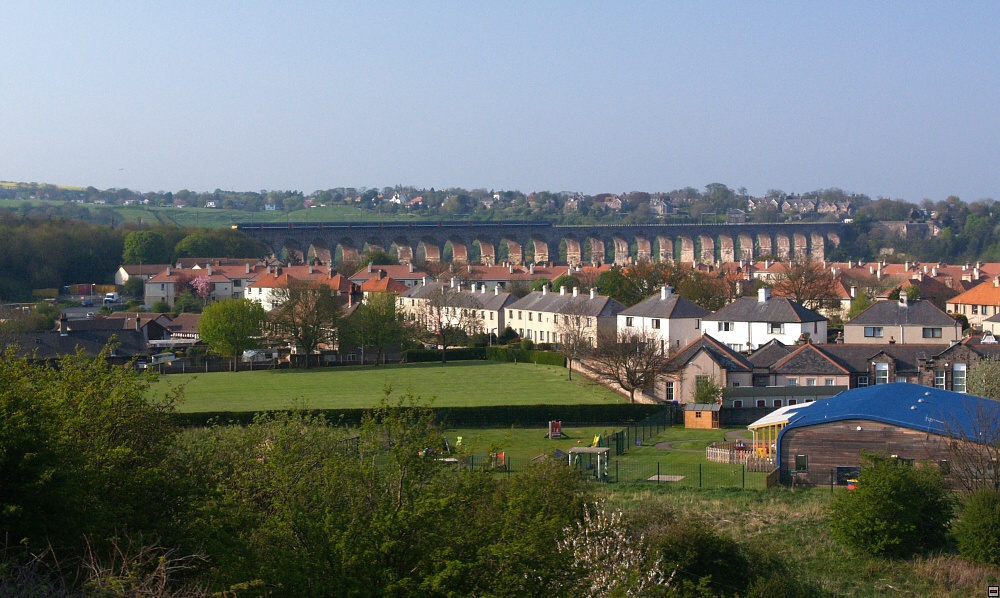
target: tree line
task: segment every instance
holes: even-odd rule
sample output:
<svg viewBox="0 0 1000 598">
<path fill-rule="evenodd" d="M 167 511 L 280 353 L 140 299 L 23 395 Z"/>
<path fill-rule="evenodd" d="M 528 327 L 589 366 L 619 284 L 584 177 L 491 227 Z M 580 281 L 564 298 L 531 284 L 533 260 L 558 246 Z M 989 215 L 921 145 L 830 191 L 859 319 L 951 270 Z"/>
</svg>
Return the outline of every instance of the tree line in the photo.
<svg viewBox="0 0 1000 598">
<path fill-rule="evenodd" d="M 7 595 L 200 596 L 217 595 L 342 596 L 401 595 L 568 596 L 640 595 L 659 596 L 765 596 L 778 586 L 789 596 L 817 595 L 778 559 L 718 533 L 710 524 L 635 507 L 625 512 L 603 503 L 561 458 L 542 461 L 514 477 L 497 470 L 468 468 L 468 451 L 448 446 L 423 400 L 386 390 L 386 399 L 351 430 L 296 411 L 261 415 L 246 427 L 217 424 L 198 429 L 179 430 L 171 416 L 182 397 L 181 390 L 161 395 L 150 390 L 156 375 L 107 365 L 110 346 L 99 356 L 72 355 L 51 366 L 15 357 L 13 350 L 0 357 L 0 524 L 4 545 L 0 558 L 0 593 Z M 454 460 L 448 466 L 437 460 L 444 455 Z"/>
</svg>

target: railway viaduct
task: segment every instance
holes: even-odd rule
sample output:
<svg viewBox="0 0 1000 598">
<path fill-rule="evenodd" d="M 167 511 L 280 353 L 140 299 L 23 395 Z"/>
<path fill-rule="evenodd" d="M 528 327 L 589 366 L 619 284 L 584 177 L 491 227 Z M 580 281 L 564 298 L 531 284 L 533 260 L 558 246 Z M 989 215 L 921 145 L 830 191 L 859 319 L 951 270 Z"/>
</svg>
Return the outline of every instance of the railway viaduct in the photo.
<svg viewBox="0 0 1000 598">
<path fill-rule="evenodd" d="M 592 225 L 556 225 L 546 222 L 508 221 L 480 222 L 420 222 L 240 223 L 233 227 L 268 244 L 275 253 L 332 263 L 338 254 L 342 259 L 354 259 L 363 251 L 380 250 L 395 254 L 402 264 L 417 260 L 440 261 L 449 254 L 453 262 L 477 261 L 488 266 L 503 260 L 518 264 L 529 262 L 620 264 L 642 259 L 670 261 L 713 263 L 751 259 L 767 255 L 784 259 L 802 257 L 824 260 L 828 247 L 840 245 L 841 223 Z"/>
</svg>

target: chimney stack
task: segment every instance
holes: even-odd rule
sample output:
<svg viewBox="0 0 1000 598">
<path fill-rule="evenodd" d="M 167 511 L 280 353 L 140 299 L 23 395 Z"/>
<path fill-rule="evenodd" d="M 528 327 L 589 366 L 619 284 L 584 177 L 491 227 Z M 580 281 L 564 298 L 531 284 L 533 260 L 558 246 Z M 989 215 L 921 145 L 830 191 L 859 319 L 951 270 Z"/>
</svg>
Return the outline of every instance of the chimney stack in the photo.
<svg viewBox="0 0 1000 598">
<path fill-rule="evenodd" d="M 167 276 L 171 276 L 171 267 L 168 265 L 166 268 L 166 274 Z"/>
<path fill-rule="evenodd" d="M 566 293 L 566 287 L 567 286 L 564 285 L 560 286 L 560 295 L 563 295 L 563 297 Z"/>
<path fill-rule="evenodd" d="M 456 278 L 454 277 L 453 276 L 450 280 L 450 284 L 451 288 L 455 288 L 456 284 Z"/>
<path fill-rule="evenodd" d="M 68 322 L 66 314 L 62 313 L 59 319 L 59 326 L 60 336 L 64 337 L 68 336 Z"/>
<path fill-rule="evenodd" d="M 498 296 L 500 292 L 500 287 L 498 283 L 494 288 L 494 292 L 495 296 Z M 484 287 L 485 289 L 485 284 Z"/>
<path fill-rule="evenodd" d="M 573 297 L 577 297 L 579 294 L 579 287 L 573 287 L 572 292 Z"/>
<path fill-rule="evenodd" d="M 414 272 L 414 267 L 412 262 L 411 261 L 408 265 L 409 274 Z"/>
<path fill-rule="evenodd" d="M 245 266 L 246 273 L 249 274 L 251 271 L 251 267 L 248 261 Z"/>
<path fill-rule="evenodd" d="M 590 299 L 595 299 L 596 295 L 596 289 L 592 288 L 590 290 Z"/>
<path fill-rule="evenodd" d="M 766 288 L 762 288 L 758 290 L 758 302 L 762 303 L 768 301 L 771 296 L 770 289 Z"/>
<path fill-rule="evenodd" d="M 534 274 L 535 264 L 532 262 L 529 266 L 529 273 L 533 275 Z"/>
<path fill-rule="evenodd" d="M 212 276 L 212 265 L 210 264 L 208 264 L 207 269 L 208 276 Z"/>
<path fill-rule="evenodd" d="M 906 294 L 905 289 L 901 289 L 900 295 L 899 298 L 899 305 L 905 307 L 909 306 L 908 305 L 908 298 Z"/>
<path fill-rule="evenodd" d="M 548 289 L 548 285 L 543 285 L 542 290 L 542 295 L 545 296 L 547 295 Z"/>
<path fill-rule="evenodd" d="M 370 261 L 367 265 L 367 272 L 371 273 L 373 270 L 372 264 Z"/>
<path fill-rule="evenodd" d="M 850 295 L 852 299 L 857 297 L 857 294 L 858 288 L 855 284 L 850 287 Z"/>
<path fill-rule="evenodd" d="M 661 300 L 666 300 L 672 293 L 672 289 L 669 287 L 665 285 L 661 287 Z"/>
</svg>

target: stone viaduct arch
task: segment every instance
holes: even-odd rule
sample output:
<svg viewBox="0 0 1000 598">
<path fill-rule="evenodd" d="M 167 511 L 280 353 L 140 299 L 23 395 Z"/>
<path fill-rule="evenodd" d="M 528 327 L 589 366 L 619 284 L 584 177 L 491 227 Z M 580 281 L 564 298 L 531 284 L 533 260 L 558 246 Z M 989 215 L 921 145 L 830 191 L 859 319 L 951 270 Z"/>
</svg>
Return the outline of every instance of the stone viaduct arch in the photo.
<svg viewBox="0 0 1000 598">
<path fill-rule="evenodd" d="M 571 264 L 589 263 L 602 264 L 612 259 L 614 264 L 625 264 L 640 260 L 651 260 L 711 263 L 751 259 L 764 255 L 775 255 L 784 259 L 799 258 L 825 259 L 827 248 L 839 245 L 842 225 L 838 223 L 659 225 L 554 225 L 544 222 L 384 222 L 380 223 L 326 223 L 238 224 L 236 228 L 266 243 L 276 254 L 328 263 L 340 259 L 356 259 L 362 251 L 376 249 L 394 253 L 403 264 L 418 260 L 441 261 L 447 245 L 451 246 L 451 260 L 464 263 L 477 253 L 481 264 L 494 264 L 504 259 L 512 263 L 549 262 L 559 259 L 560 247 L 565 247 L 565 260 Z"/>
</svg>

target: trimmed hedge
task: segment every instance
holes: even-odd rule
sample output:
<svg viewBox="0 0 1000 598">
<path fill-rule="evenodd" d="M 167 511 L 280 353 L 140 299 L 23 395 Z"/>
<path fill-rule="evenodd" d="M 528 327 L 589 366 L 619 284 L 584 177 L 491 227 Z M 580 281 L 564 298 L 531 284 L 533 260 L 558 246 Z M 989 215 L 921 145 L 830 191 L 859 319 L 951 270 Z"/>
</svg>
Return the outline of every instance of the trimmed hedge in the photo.
<svg viewBox="0 0 1000 598">
<path fill-rule="evenodd" d="M 474 347 L 472 348 L 455 348 L 446 350 L 447 361 L 481 360 L 486 359 L 486 348 L 482 347 Z M 441 354 L 440 350 L 432 349 L 410 349 L 403 352 L 404 356 L 404 361 L 408 363 L 427 362 L 441 361 Z"/>
<path fill-rule="evenodd" d="M 433 409 L 436 421 L 448 427 L 482 428 L 533 427 L 546 427 L 549 420 L 560 420 L 565 425 L 585 426 L 606 425 L 621 425 L 640 421 L 664 409 L 673 409 L 674 405 L 618 404 L 614 405 L 553 405 L 460 407 Z M 201 412 L 174 414 L 176 424 L 186 427 L 200 427 L 215 424 L 247 425 L 252 422 L 258 412 Z M 311 415 L 321 416 L 335 424 L 357 426 L 368 409 L 308 410 Z"/>
<path fill-rule="evenodd" d="M 526 350 L 510 347 L 476 347 L 472 348 L 455 348 L 447 350 L 447 361 L 486 360 L 505 362 L 532 363 L 565 367 L 566 363 L 565 357 L 561 353 L 552 351 Z M 429 362 L 441 361 L 440 350 L 430 349 L 411 349 L 404 351 L 404 359 L 406 363 Z"/>
<path fill-rule="evenodd" d="M 565 357 L 560 352 L 542 351 L 533 350 L 531 351 L 507 347 L 488 347 L 486 350 L 486 359 L 493 361 L 508 362 L 532 363 L 565 367 L 566 363 Z"/>
</svg>

